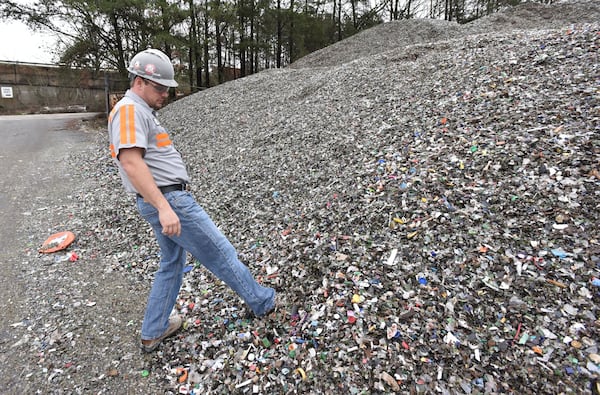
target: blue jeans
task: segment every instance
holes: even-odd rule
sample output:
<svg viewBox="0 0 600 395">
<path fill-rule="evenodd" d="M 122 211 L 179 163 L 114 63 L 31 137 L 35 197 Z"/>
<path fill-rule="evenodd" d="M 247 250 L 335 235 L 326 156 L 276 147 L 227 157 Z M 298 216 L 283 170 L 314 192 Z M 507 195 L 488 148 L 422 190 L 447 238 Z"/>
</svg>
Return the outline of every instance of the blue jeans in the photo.
<svg viewBox="0 0 600 395">
<path fill-rule="evenodd" d="M 257 316 L 262 316 L 275 306 L 275 292 L 272 288 L 264 287 L 257 283 L 247 267 L 239 261 L 236 250 L 216 226 L 208 215 L 188 191 L 172 191 L 164 195 L 179 218 L 181 226 L 181 235 L 170 237 L 163 235 L 157 210 L 138 196 L 137 205 L 140 214 L 152 226 L 161 251 L 160 267 L 156 273 L 149 296 L 142 326 L 141 339 L 150 340 L 160 337 L 168 328 L 168 319 L 174 306 L 182 284 L 184 266 L 186 262 L 186 250 L 218 278 L 224 282 L 237 293 Z"/>
</svg>

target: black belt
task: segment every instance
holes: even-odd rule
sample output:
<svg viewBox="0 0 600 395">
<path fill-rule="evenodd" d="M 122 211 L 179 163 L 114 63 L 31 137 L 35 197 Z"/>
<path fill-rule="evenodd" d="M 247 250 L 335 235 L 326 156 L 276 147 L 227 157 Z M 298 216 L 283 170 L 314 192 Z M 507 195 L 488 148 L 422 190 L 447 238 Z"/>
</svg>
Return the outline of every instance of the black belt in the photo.
<svg viewBox="0 0 600 395">
<path fill-rule="evenodd" d="M 178 191 L 189 191 L 189 184 L 181 183 L 183 184 L 176 184 L 159 187 L 157 188 L 164 194 L 165 194 L 169 192 Z M 137 195 L 138 197 L 142 197 L 142 195 L 138 193 Z"/>
<path fill-rule="evenodd" d="M 160 191 L 164 194 L 175 191 L 188 191 L 189 189 L 189 185 L 184 183 L 180 184 L 177 184 L 160 187 L 158 187 Z"/>
</svg>

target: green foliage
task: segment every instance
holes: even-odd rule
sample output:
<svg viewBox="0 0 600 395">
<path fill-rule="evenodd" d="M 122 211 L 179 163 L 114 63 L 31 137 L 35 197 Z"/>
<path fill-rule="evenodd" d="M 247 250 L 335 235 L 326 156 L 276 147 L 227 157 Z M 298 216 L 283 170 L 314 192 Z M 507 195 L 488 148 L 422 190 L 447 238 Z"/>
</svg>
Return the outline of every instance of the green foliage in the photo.
<svg viewBox="0 0 600 395">
<path fill-rule="evenodd" d="M 518 4 L 523 0 L 432 0 L 418 12 L 419 3 L 409 0 L 376 0 L 372 2 L 353 0 L 323 2 L 319 0 L 298 2 L 294 0 L 146 0 L 40 0 L 29 6 L 10 0 L 0 2 L 0 19 L 17 19 L 25 22 L 35 30 L 50 30 L 60 35 L 59 60 L 61 64 L 99 70 L 103 68 L 118 70 L 125 76 L 129 59 L 140 50 L 149 47 L 159 48 L 179 62 L 176 69 L 181 78 L 188 76 L 190 86 L 200 86 L 199 71 L 206 68 L 223 70 L 225 66 L 241 68 L 246 73 L 256 72 L 265 67 L 284 66 L 312 52 L 390 19 L 391 6 L 400 10 L 405 17 L 414 17 L 427 12 L 430 17 L 466 22 L 496 11 L 500 8 Z M 539 0 L 546 3 L 553 0 Z"/>
</svg>

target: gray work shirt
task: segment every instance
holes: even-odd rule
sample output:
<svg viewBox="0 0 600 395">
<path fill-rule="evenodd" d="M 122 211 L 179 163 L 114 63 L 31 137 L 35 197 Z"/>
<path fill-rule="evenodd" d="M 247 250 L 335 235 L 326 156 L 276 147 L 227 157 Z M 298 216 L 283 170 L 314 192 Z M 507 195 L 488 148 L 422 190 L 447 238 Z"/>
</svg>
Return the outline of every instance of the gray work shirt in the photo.
<svg viewBox="0 0 600 395">
<path fill-rule="evenodd" d="M 189 177 L 184 163 L 180 154 L 175 148 L 170 137 L 165 128 L 161 126 L 156 116 L 156 112 L 142 99 L 129 89 L 123 98 L 113 108 L 108 119 L 108 127 L 111 155 L 118 167 L 123 184 L 127 192 L 136 193 L 138 192 L 134 187 L 122 167 L 118 159 L 120 150 L 126 148 L 138 147 L 144 149 L 143 157 L 158 187 L 189 182 Z"/>
</svg>

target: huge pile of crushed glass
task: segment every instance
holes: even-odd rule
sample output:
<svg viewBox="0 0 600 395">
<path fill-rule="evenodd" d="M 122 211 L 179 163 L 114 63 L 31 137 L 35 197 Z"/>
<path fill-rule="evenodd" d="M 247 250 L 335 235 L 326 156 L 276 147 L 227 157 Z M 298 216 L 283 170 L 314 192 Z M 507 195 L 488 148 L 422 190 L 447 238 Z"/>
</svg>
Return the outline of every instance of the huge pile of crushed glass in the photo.
<svg viewBox="0 0 600 395">
<path fill-rule="evenodd" d="M 142 393 L 150 388 L 162 393 L 327 394 L 412 393 L 582 393 L 600 376 L 600 279 L 600 68 L 598 63 L 600 6 L 592 0 L 549 5 L 529 4 L 463 25 L 443 21 L 415 20 L 387 23 L 315 53 L 285 69 L 266 71 L 183 98 L 162 110 L 159 115 L 189 167 L 194 195 L 237 248 L 240 256 L 260 281 L 276 288 L 283 299 L 275 320 L 247 318 L 241 300 L 190 256 L 177 309 L 185 318 L 185 329 L 164 343 L 155 354 L 143 355 L 136 349 L 145 298 L 159 258 L 153 235 L 134 210 L 133 200 L 125 195 L 105 147 L 105 135 L 98 136 L 98 146 L 70 158 L 89 179 L 78 195 L 70 230 L 78 233 L 79 266 L 92 256 L 103 263 L 97 271 L 127 279 L 136 290 L 133 303 L 113 307 L 111 313 L 120 325 L 104 326 L 101 333 L 114 341 L 97 353 L 109 360 L 85 383 L 66 375 L 62 362 L 40 364 L 50 387 L 54 381 L 76 392 L 88 387 L 99 393 L 118 386 Z M 124 337 L 110 333 L 129 322 Z"/>
</svg>

